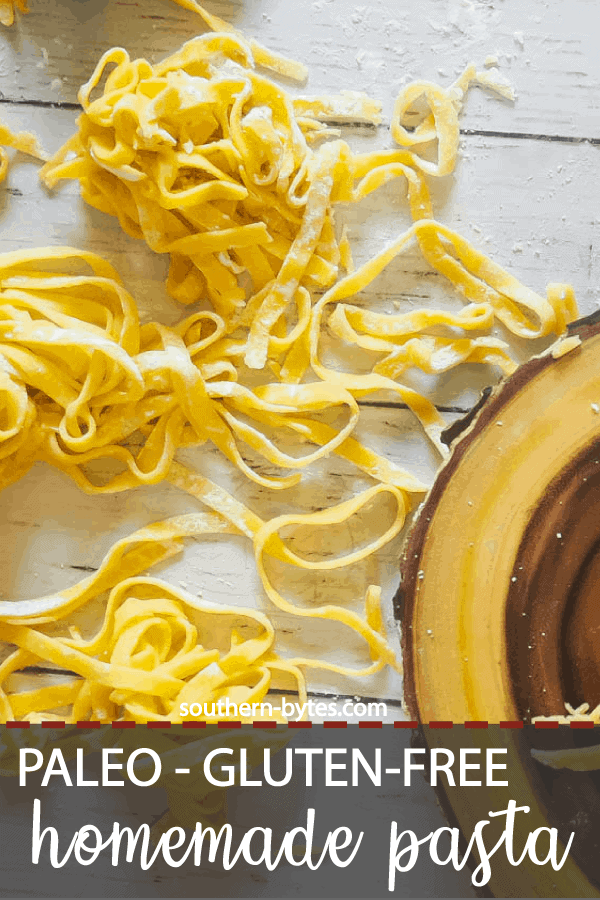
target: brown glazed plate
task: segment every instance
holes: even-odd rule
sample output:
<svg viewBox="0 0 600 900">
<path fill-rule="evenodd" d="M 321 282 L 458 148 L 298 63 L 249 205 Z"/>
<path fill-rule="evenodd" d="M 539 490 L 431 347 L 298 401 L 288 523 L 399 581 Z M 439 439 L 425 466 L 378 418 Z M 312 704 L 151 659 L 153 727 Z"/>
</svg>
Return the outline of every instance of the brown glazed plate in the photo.
<svg viewBox="0 0 600 900">
<path fill-rule="evenodd" d="M 565 713 L 565 703 L 600 705 L 600 314 L 571 324 L 570 336 L 522 366 L 488 395 L 460 433 L 451 434 L 451 453 L 416 518 L 401 560 L 401 585 L 395 600 L 396 615 L 401 624 L 405 666 L 405 697 L 411 716 L 423 723 L 437 721 L 497 723 Z M 509 775 L 509 787 L 476 792 L 484 796 L 481 810 L 468 790 L 442 791 L 442 804 L 468 837 L 488 810 L 505 808 L 510 797 L 531 807 L 526 831 L 551 823 L 567 834 L 575 817 L 579 825 L 568 863 L 557 873 L 549 866 L 496 864 L 489 888 L 493 896 L 600 896 L 600 776 L 547 769 L 534 760 L 530 750 L 537 739 L 533 728 L 522 732 L 490 729 L 490 747 L 504 741 L 517 761 Z M 563 727 L 550 738 L 561 749 L 600 742 L 593 732 L 575 732 Z M 444 732 L 425 729 L 430 744 L 444 745 Z"/>
</svg>

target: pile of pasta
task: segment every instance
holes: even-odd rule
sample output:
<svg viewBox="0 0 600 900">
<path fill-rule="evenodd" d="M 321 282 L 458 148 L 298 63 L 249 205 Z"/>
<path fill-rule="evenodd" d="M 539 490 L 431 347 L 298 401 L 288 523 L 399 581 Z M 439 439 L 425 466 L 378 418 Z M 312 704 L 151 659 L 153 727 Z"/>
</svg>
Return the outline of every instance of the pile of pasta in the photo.
<svg viewBox="0 0 600 900">
<path fill-rule="evenodd" d="M 105 54 L 79 96 L 84 110 L 76 133 L 41 172 L 49 188 L 64 178 L 77 178 L 88 203 L 117 217 L 125 230 L 171 258 L 168 289 L 180 302 L 204 304 L 175 327 L 139 322 L 134 302 L 109 264 L 92 254 L 61 247 L 0 256 L 0 488 L 22 476 L 37 459 L 57 466 L 90 493 L 120 491 L 165 479 L 196 497 L 206 511 L 184 521 L 161 523 L 132 540 L 146 565 L 128 570 L 119 544 L 95 577 L 60 595 L 0 605 L 0 638 L 17 647 L 0 669 L 2 716 L 26 718 L 176 719 L 181 697 L 204 703 L 215 697 L 264 698 L 274 677 L 291 678 L 304 693 L 304 668 L 317 667 L 346 675 L 367 675 L 400 663 L 384 632 L 379 585 L 367 588 L 362 614 L 332 603 L 303 607 L 286 598 L 272 583 L 269 559 L 323 573 L 362 561 L 397 536 L 423 483 L 355 438 L 361 399 L 379 392 L 398 397 L 414 414 L 441 455 L 448 453 L 440 437 L 447 423 L 430 400 L 402 381 L 410 368 L 437 375 L 463 363 L 496 364 L 505 374 L 516 368 L 505 343 L 489 334 L 497 322 L 522 339 L 562 334 L 578 312 L 570 285 L 550 284 L 545 297 L 530 290 L 434 217 L 427 178 L 448 175 L 455 167 L 459 140 L 458 115 L 471 82 L 493 86 L 493 77 L 470 66 L 448 90 L 426 82 L 409 85 L 397 99 L 391 126 L 396 149 L 357 155 L 324 124 L 350 105 L 364 118 L 377 119 L 378 107 L 363 95 L 294 99 L 256 69 L 258 63 L 290 76 L 302 74 L 230 29 L 199 37 L 155 67 L 117 48 Z M 203 646 L 199 619 L 221 614 L 185 593 L 139 573 L 180 546 L 183 535 L 238 534 L 250 539 L 265 594 L 278 609 L 297 616 L 336 621 L 363 638 L 370 660 L 357 670 L 314 659 L 282 659 L 274 648 L 274 631 L 264 614 L 224 608 L 223 614 L 251 621 L 258 634 L 247 640 L 232 625 L 222 648 Z M 297 484 L 313 462 L 337 453 L 371 479 L 371 487 L 335 506 L 308 514 L 292 512 L 265 521 L 201 473 L 182 466 L 175 457 L 180 448 L 211 442 L 245 477 L 279 492 Z M 413 243 L 462 296 L 465 305 L 459 311 L 421 310 L 383 315 L 351 301 Z M 396 177 L 405 180 L 413 224 L 367 263 L 354 270 L 349 243 L 335 228 L 335 203 L 355 203 Z M 302 526 L 326 529 L 352 519 L 380 500 L 394 511 L 388 523 L 361 548 L 316 561 L 299 555 L 281 535 Z M 10 676 L 21 667 L 50 663 L 74 675 L 65 684 L 20 694 L 11 691 Z M 104 626 L 91 640 L 69 630 L 70 613 L 109 590 Z M 325 333 L 343 346 L 379 354 L 369 372 L 352 370 L 322 354 Z M 406 116 L 422 96 L 428 109 L 409 131 Z M 292 455 L 283 447 L 288 439 L 309 447 L 303 455 Z M 249 461 L 257 453 L 271 465 L 268 476 Z M 112 64 L 99 97 L 91 98 Z M 437 141 L 436 161 L 425 151 Z"/>
<path fill-rule="evenodd" d="M 219 516 L 207 513 L 175 518 L 141 530 L 115 545 L 97 572 L 74 587 L 44 600 L 7 602 L 3 610 L 2 637 L 19 648 L 0 665 L 0 715 L 3 721 L 17 719 L 34 721 L 58 719 L 74 722 L 85 720 L 111 721 L 123 718 L 138 721 L 181 721 L 180 704 L 208 703 L 210 712 L 201 718 L 210 721 L 238 718 L 226 709 L 217 715 L 220 700 L 226 697 L 237 704 L 259 704 L 269 690 L 273 672 L 290 676 L 301 697 L 306 697 L 305 680 L 295 660 L 282 660 L 274 650 L 274 630 L 267 616 L 257 611 L 209 603 L 156 578 L 142 577 L 138 573 L 180 552 L 184 536 L 236 531 Z M 9 691 L 10 675 L 43 659 L 71 674 L 60 682 L 25 691 Z M 75 610 L 109 590 L 103 625 L 89 641 L 67 622 Z M 203 646 L 203 634 L 218 620 L 222 637 L 221 648 Z M 36 626 L 54 622 L 51 634 Z M 60 715 L 46 712 L 57 708 L 67 710 Z M 262 718 L 255 709 L 253 719 Z"/>
<path fill-rule="evenodd" d="M 186 304 L 209 299 L 231 339 L 224 348 L 231 359 L 252 369 L 270 368 L 282 381 L 299 383 L 315 356 L 310 344 L 313 298 L 337 283 L 342 261 L 352 269 L 348 242 L 335 236 L 334 203 L 356 203 L 387 181 L 398 177 L 406 180 L 414 228 L 344 285 L 354 293 L 411 240 L 416 240 L 433 268 L 447 275 L 475 307 L 469 307 L 458 321 L 436 323 L 474 331 L 491 326 L 494 315 L 521 337 L 538 337 L 562 328 L 562 294 L 543 299 L 522 287 L 458 236 L 435 221 L 425 175 L 444 176 L 453 171 L 458 151 L 458 115 L 469 83 L 494 84 L 489 72 L 479 73 L 471 65 L 448 91 L 426 82 L 409 85 L 396 100 L 391 134 L 401 149 L 355 155 L 344 140 L 324 140 L 328 129 L 319 120 L 336 106 L 335 98 L 292 99 L 279 85 L 257 72 L 251 46 L 237 33 L 215 33 L 191 40 L 178 52 L 153 67 L 145 59 L 132 60 L 121 47 L 106 52 L 78 96 L 83 107 L 78 131 L 40 171 L 48 188 L 65 178 L 78 178 L 86 202 L 117 217 L 126 233 L 144 239 L 155 252 L 170 253 L 171 262 L 167 286 L 172 296 Z M 334 327 L 344 340 L 387 353 L 376 369 L 392 386 L 393 378 L 415 362 L 436 372 L 458 361 L 497 361 L 508 371 L 511 363 L 502 345 L 490 338 L 478 337 L 455 342 L 445 337 L 420 336 L 426 327 L 402 316 L 393 321 L 370 316 L 352 308 L 334 318 Z M 430 111 L 411 132 L 402 123 L 419 96 L 425 95 Z M 438 159 L 432 163 L 413 149 L 438 141 Z M 92 101 L 91 95 L 106 75 L 101 95 Z M 339 282 L 333 298 L 341 299 Z"/>
<path fill-rule="evenodd" d="M 167 478 L 212 511 L 188 518 L 182 534 L 241 534 L 250 539 L 266 593 L 277 607 L 293 614 L 337 621 L 364 637 L 373 661 L 355 674 L 370 674 L 388 664 L 399 665 L 383 632 L 379 589 L 368 588 L 363 616 L 333 604 L 305 609 L 285 599 L 271 583 L 264 558 L 269 556 L 310 570 L 342 567 L 375 551 L 400 532 L 413 493 L 424 490 L 419 482 L 349 437 L 359 411 L 352 394 L 320 382 L 297 387 L 274 384 L 252 391 L 235 382 L 229 365 L 211 352 L 221 333 L 213 313 L 195 313 L 173 330 L 153 322 L 140 327 L 136 305 L 109 264 L 92 254 L 63 247 L 5 254 L 0 260 L 0 488 L 21 477 L 36 460 L 43 460 L 69 474 L 87 493 L 114 492 Z M 261 623 L 263 636 L 233 652 L 234 665 L 226 662 L 215 680 L 216 656 L 198 646 L 195 632 L 175 620 L 187 608 L 211 616 L 210 608 L 161 582 L 128 578 L 133 553 L 124 561 L 123 547 L 134 543 L 139 564 L 133 575 L 171 554 L 181 543 L 172 523 L 163 523 L 115 548 L 96 577 L 60 595 L 30 601 L 2 602 L 0 638 L 17 647 L 0 668 L 0 682 L 23 666 L 50 662 L 85 679 L 86 691 L 80 681 L 19 695 L 1 692 L 2 717 L 48 718 L 44 710 L 73 705 L 68 720 L 92 713 L 104 719 L 123 716 L 138 719 L 175 715 L 174 676 L 158 680 L 142 674 L 164 664 L 192 680 L 194 702 L 203 702 L 225 681 L 229 698 L 235 698 L 243 678 L 250 696 L 265 696 L 272 670 L 290 673 L 303 685 L 298 666 L 312 665 L 352 675 L 354 670 L 314 660 L 286 663 L 272 654 L 273 630 L 265 617 L 246 610 L 222 610 Z M 281 516 L 265 522 L 217 485 L 173 460 L 177 448 L 210 441 L 249 477 L 275 488 L 297 482 L 301 472 L 276 480 L 259 475 L 242 459 L 237 439 L 263 451 L 275 464 L 297 468 L 335 448 L 382 479 L 361 495 L 320 513 Z M 389 527 L 360 550 L 337 559 L 310 562 L 290 550 L 278 534 L 289 525 L 327 528 L 358 514 L 380 494 L 391 496 L 397 509 Z M 112 587 L 104 630 L 93 641 L 47 637 L 44 625 L 65 621 L 73 610 Z M 299 460 L 283 453 L 245 419 L 252 418 L 296 431 L 318 447 Z M 337 431 L 309 418 L 312 411 L 346 406 L 349 422 Z M 185 646 L 184 659 L 153 623 L 157 617 L 173 617 Z M 135 662 L 123 663 L 123 646 Z M 93 464 L 102 462 L 101 482 Z M 102 655 L 95 663 L 86 657 Z M 128 700 L 125 684 L 134 696 Z"/>
</svg>

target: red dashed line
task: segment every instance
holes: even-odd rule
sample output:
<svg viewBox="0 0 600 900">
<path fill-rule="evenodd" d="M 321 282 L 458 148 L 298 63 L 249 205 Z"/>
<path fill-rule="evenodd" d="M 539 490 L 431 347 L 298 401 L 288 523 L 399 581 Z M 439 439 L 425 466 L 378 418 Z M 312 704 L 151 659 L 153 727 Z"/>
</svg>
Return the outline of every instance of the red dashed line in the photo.
<svg viewBox="0 0 600 900">
<path fill-rule="evenodd" d="M 450 721 L 432 721 L 428 723 L 430 729 L 451 729 L 456 725 L 462 724 L 467 729 L 486 729 L 496 727 L 496 723 L 475 720 L 462 723 L 454 723 Z M 129 729 L 137 727 L 135 721 L 114 721 L 110 724 L 99 721 L 79 721 L 75 724 L 78 729 L 100 729 L 104 723 L 116 729 Z M 10 720 L 2 724 L 8 729 L 29 729 L 32 723 L 28 721 L 18 721 Z M 500 721 L 497 728 L 519 730 L 525 727 L 524 721 Z M 419 729 L 419 722 L 414 720 L 408 721 L 393 721 L 393 727 L 399 729 Z M 555 721 L 541 720 L 531 724 L 540 729 L 558 729 L 562 723 Z M 381 729 L 384 725 L 383 721 L 362 720 L 358 722 L 358 728 Z M 596 723 L 585 720 L 566 723 L 573 729 L 593 729 Z M 203 729 L 207 727 L 207 721 L 189 721 L 180 723 L 183 729 Z M 47 729 L 66 728 L 66 722 L 49 720 L 36 723 Z M 170 729 L 173 723 L 169 721 L 150 721 L 145 724 L 150 729 Z M 322 723 L 322 728 L 348 728 L 348 721 L 330 720 Z M 218 728 L 227 729 L 241 729 L 243 724 L 239 721 L 218 721 Z M 310 728 L 315 724 L 310 721 L 289 721 L 286 727 L 303 729 Z M 257 721 L 252 723 L 253 728 L 273 729 L 278 726 L 278 722 L 266 721 Z"/>
</svg>

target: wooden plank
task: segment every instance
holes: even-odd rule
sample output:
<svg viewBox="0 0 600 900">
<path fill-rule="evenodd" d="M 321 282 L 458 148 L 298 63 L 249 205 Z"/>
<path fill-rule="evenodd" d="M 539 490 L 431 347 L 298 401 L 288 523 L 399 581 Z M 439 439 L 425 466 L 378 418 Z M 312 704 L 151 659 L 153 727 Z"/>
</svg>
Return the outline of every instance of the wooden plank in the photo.
<svg viewBox="0 0 600 900">
<path fill-rule="evenodd" d="M 517 93 L 517 103 L 494 102 L 477 90 L 468 101 L 464 128 L 578 138 L 600 138 L 600 111 L 596 100 L 600 86 L 600 60 L 596 51 L 597 7 L 595 0 L 553 4 L 551 15 L 544 0 L 506 0 L 501 5 L 485 0 L 422 1 L 417 8 L 383 0 L 370 5 L 351 0 L 304 0 L 292 4 L 284 0 L 265 0 L 247 5 L 238 0 L 207 0 L 207 7 L 273 49 L 300 59 L 310 67 L 310 91 L 364 90 L 382 100 L 388 121 L 396 92 L 410 79 L 430 79 L 447 85 L 470 60 L 482 65 L 487 56 L 497 56 L 502 72 L 511 80 Z M 111 46 L 124 45 L 135 55 L 157 60 L 203 30 L 200 18 L 166 0 L 110 0 L 95 4 L 70 0 L 32 0 L 30 15 L 20 16 L 17 25 L 6 31 L 0 63 L 4 99 L 75 103 L 78 86 L 89 76 L 98 57 Z"/>
</svg>

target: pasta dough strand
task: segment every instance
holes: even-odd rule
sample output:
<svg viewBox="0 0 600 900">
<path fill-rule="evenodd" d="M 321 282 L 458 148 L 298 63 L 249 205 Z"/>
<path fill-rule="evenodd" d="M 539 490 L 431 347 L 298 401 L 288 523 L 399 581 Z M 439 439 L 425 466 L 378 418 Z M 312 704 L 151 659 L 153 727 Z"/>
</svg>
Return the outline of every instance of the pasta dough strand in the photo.
<svg viewBox="0 0 600 900">
<path fill-rule="evenodd" d="M 218 713 L 204 717 L 211 722 L 235 716 L 219 709 L 219 701 L 227 698 L 237 703 L 259 704 L 268 693 L 274 673 L 291 676 L 301 698 L 307 693 L 302 668 L 315 667 L 344 674 L 367 675 L 388 663 L 398 666 L 393 650 L 384 637 L 378 591 L 368 593 L 366 619 L 332 605 L 314 610 L 300 610 L 274 592 L 261 564 L 264 553 L 273 551 L 276 556 L 301 567 L 325 569 L 345 564 L 348 560 L 317 564 L 301 560 L 284 546 L 271 528 L 265 538 L 265 525 L 245 511 L 245 524 L 251 523 L 261 575 L 269 596 L 277 599 L 277 605 L 298 615 L 336 620 L 358 632 L 367 641 L 374 663 L 357 670 L 316 659 L 298 658 L 285 661 L 274 649 L 275 631 L 268 617 L 259 611 L 210 603 L 158 579 L 140 575 L 141 571 L 181 551 L 183 538 L 222 533 L 239 534 L 240 530 L 220 514 L 204 513 L 176 517 L 142 529 L 114 546 L 97 572 L 76 585 L 53 596 L 27 601 L 5 601 L 0 608 L 0 636 L 18 648 L 0 665 L 0 711 L 5 721 L 16 717 L 36 722 L 48 718 L 48 710 L 67 709 L 64 721 L 73 722 L 88 718 L 147 721 L 157 717 L 174 722 L 182 721 L 181 704 L 206 704 Z M 63 625 L 73 612 L 106 591 L 110 590 L 103 623 L 91 640 L 47 633 L 42 628 L 49 623 Z M 36 661 L 48 662 L 78 676 L 62 683 L 19 692 L 10 690 L 10 676 L 19 669 Z M 221 650 L 203 645 L 202 631 L 214 617 L 250 621 L 256 635 L 230 625 L 229 647 Z M 371 499 L 378 489 L 324 514 L 312 514 L 294 518 L 296 524 L 327 524 L 344 519 Z M 399 508 L 394 525 L 374 543 L 382 545 L 401 527 L 404 509 Z M 223 495 L 213 504 L 231 511 L 232 498 Z M 174 473 L 173 482 L 181 484 L 179 468 Z M 290 523 L 279 520 L 275 527 Z M 268 539 L 273 548 L 264 547 Z"/>
</svg>

